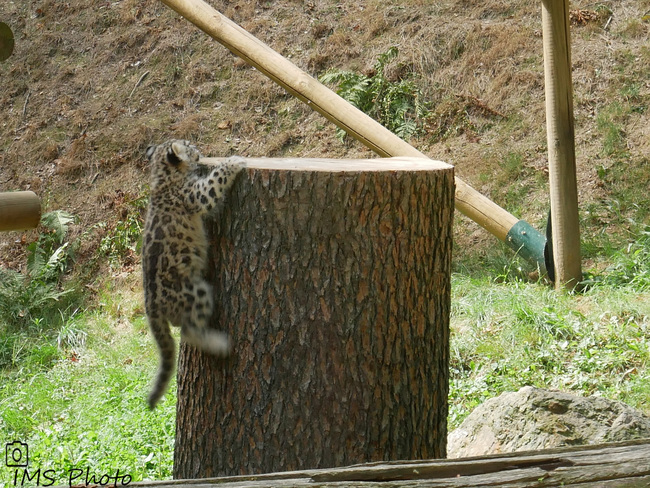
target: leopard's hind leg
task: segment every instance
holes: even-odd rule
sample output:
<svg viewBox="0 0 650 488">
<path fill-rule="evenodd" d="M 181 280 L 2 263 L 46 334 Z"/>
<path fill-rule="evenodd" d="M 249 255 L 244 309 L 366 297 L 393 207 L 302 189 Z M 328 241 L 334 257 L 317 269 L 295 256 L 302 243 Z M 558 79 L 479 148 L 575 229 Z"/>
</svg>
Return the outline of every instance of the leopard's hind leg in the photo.
<svg viewBox="0 0 650 488">
<path fill-rule="evenodd" d="M 202 279 L 196 279 L 187 282 L 184 286 L 182 295 L 187 303 L 183 314 L 184 318 L 181 325 L 181 336 L 184 341 L 197 347 L 213 355 L 224 356 L 228 355 L 230 351 L 230 344 L 226 333 L 208 328 L 209 322 L 212 316 L 213 304 L 212 287 Z"/>
</svg>

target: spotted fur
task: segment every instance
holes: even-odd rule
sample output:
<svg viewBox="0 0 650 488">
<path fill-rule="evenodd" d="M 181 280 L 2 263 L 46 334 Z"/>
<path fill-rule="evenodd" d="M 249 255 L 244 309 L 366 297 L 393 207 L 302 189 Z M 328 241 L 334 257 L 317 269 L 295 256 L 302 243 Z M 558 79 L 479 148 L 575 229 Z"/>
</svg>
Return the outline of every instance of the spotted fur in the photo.
<svg viewBox="0 0 650 488">
<path fill-rule="evenodd" d="M 203 278 L 207 258 L 208 244 L 203 222 L 205 215 L 216 207 L 233 183 L 237 174 L 245 167 L 244 159 L 237 156 L 230 157 L 222 164 L 210 170 L 199 164 L 200 152 L 187 141 L 171 140 L 157 146 L 150 146 L 146 153 L 151 166 L 150 197 L 143 238 L 142 264 L 145 307 L 151 332 L 159 348 L 160 364 L 154 386 L 148 398 L 149 407 L 153 409 L 166 390 L 175 368 L 176 353 L 174 340 L 170 332 L 170 325 L 180 327 L 182 340 L 212 354 L 223 356 L 228 354 L 230 349 L 227 334 L 207 327 L 213 312 L 212 286 Z"/>
</svg>

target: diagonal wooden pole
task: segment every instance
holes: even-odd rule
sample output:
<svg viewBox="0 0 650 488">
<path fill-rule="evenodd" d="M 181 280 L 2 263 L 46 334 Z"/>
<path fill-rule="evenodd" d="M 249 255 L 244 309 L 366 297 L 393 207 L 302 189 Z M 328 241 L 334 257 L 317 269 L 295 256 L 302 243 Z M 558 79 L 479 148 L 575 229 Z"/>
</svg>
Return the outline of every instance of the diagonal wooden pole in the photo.
<svg viewBox="0 0 650 488">
<path fill-rule="evenodd" d="M 429 158 L 349 103 L 202 0 L 160 0 L 165 4 L 187 19 L 245 61 L 256 68 L 275 82 L 382 157 L 405 156 Z M 478 192 L 456 176 L 455 208 L 517 251 L 544 266 L 543 252 L 545 239 L 541 234 L 524 221 L 520 220 Z"/>
<path fill-rule="evenodd" d="M 570 43 L 569 20 L 569 0 L 543 0 L 542 19 L 544 52 L 547 132 L 549 159 L 549 176 L 551 203 L 552 245 L 556 288 L 573 289 L 582 279 L 575 151 Z"/>
</svg>

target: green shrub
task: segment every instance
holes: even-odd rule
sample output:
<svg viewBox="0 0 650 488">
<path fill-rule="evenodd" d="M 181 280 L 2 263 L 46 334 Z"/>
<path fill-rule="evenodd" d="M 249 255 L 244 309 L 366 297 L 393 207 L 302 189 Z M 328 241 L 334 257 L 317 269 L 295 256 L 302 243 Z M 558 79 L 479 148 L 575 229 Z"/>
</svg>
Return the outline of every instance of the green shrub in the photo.
<svg viewBox="0 0 650 488">
<path fill-rule="evenodd" d="M 26 275 L 7 269 L 0 269 L 0 321 L 9 326 L 23 326 L 47 317 L 60 315 L 60 300 L 74 290 L 72 288 L 62 289 L 60 285 L 60 279 L 67 270 L 73 256 L 74 245 L 64 241 L 70 223 L 74 222 L 74 216 L 62 211 L 54 211 L 43 215 L 41 221 L 42 231 L 38 239 L 28 246 L 27 267 Z"/>
<path fill-rule="evenodd" d="M 74 220 L 74 216 L 62 211 L 54 211 L 43 215 L 41 221 L 41 232 L 38 239 L 28 246 L 26 273 L 0 268 L 0 368 L 17 366 L 38 367 L 46 366 L 59 357 L 61 352 L 58 347 L 55 334 L 58 326 L 65 323 L 77 309 L 72 306 L 76 290 L 70 285 L 63 286 L 61 279 L 68 270 L 73 258 L 73 253 L 76 243 L 66 242 L 68 227 Z"/>
<path fill-rule="evenodd" d="M 412 75 L 397 81 L 389 81 L 386 77 L 385 70 L 390 61 L 398 56 L 398 47 L 392 47 L 387 51 L 380 55 L 374 67 L 372 76 L 338 69 L 329 70 L 318 79 L 324 83 L 337 85 L 337 94 L 365 113 L 369 115 L 401 138 L 407 139 L 424 131 L 422 122 L 428 113 L 428 104 L 423 100 L 423 96 L 420 90 L 414 82 Z M 340 128 L 337 133 L 342 140 L 346 134 Z"/>
<path fill-rule="evenodd" d="M 140 252 L 141 238 L 143 228 L 144 214 L 148 200 L 148 196 L 144 195 L 130 202 L 128 211 L 124 219 L 117 222 L 112 230 L 103 237 L 99 246 L 99 254 L 107 257 L 112 265 L 119 265 L 131 260 Z M 106 224 L 99 224 L 103 226 Z"/>
</svg>

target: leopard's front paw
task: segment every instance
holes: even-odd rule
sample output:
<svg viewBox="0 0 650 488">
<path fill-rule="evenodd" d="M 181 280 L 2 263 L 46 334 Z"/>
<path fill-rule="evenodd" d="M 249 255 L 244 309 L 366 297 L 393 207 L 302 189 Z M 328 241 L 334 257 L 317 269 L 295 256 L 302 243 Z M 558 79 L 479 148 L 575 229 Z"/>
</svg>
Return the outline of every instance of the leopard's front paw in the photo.
<svg viewBox="0 0 650 488">
<path fill-rule="evenodd" d="M 236 174 L 248 166 L 247 165 L 246 161 L 243 157 L 236 155 L 227 158 L 225 162 L 226 167 L 229 169 L 231 174 Z"/>
</svg>

